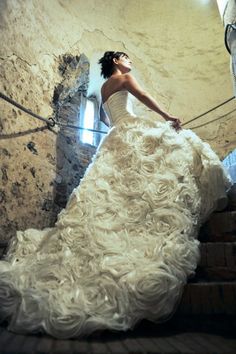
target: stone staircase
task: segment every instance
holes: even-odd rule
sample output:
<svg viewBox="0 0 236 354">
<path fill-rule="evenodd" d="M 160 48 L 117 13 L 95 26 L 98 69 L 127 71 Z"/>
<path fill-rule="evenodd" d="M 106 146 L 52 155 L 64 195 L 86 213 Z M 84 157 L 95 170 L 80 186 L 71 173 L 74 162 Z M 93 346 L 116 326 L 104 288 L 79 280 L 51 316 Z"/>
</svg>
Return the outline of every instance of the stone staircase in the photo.
<svg viewBox="0 0 236 354">
<path fill-rule="evenodd" d="M 199 239 L 201 242 L 200 247 L 201 255 L 201 259 L 194 278 L 190 279 L 188 283 L 185 287 L 182 299 L 177 311 L 171 320 L 174 323 L 183 326 L 206 329 L 210 327 L 224 331 L 231 330 L 236 328 L 236 209 L 235 204 L 229 203 L 227 209 L 221 212 L 217 212 L 213 213 L 208 221 L 203 226 L 200 231 Z"/>
</svg>

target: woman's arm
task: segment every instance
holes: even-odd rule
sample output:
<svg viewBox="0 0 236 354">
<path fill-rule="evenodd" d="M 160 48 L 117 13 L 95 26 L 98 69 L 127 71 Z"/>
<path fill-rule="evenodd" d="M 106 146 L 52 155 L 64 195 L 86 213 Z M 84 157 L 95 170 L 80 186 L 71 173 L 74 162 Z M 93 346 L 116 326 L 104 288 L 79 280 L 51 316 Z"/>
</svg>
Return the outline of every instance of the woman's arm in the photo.
<svg viewBox="0 0 236 354">
<path fill-rule="evenodd" d="M 129 74 L 125 74 L 124 77 L 123 87 L 136 97 L 139 100 L 149 108 L 162 116 L 165 120 L 174 122 L 173 123 L 173 125 L 177 130 L 180 129 L 180 121 L 178 118 L 171 115 L 161 108 L 158 104 L 147 92 L 143 90 L 136 80 L 135 80 L 133 76 Z"/>
<path fill-rule="evenodd" d="M 110 126 L 110 122 L 109 119 L 104 110 L 102 104 L 100 105 L 99 116 L 100 114 L 100 119 L 105 125 L 109 127 Z"/>
</svg>

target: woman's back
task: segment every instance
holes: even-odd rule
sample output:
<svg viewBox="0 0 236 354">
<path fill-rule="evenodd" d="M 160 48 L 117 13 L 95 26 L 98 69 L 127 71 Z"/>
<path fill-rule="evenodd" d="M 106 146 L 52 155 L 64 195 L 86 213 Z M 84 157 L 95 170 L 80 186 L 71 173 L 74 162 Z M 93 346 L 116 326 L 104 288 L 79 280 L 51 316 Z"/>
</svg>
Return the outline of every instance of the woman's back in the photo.
<svg viewBox="0 0 236 354">
<path fill-rule="evenodd" d="M 115 93 L 124 89 L 124 75 L 116 75 L 118 76 L 113 76 L 108 79 L 103 85 L 101 89 L 102 101 L 103 103 L 107 101 L 109 97 Z"/>
</svg>

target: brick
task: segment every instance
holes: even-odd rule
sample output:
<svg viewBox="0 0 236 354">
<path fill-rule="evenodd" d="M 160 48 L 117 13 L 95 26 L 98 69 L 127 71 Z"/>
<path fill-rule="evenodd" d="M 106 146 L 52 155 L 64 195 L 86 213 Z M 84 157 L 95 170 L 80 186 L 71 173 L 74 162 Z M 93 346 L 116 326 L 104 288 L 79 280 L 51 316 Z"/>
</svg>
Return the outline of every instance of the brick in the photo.
<svg viewBox="0 0 236 354">
<path fill-rule="evenodd" d="M 23 344 L 22 345 L 22 349 L 21 347 L 22 353 L 24 353 L 30 352 L 34 353 L 34 349 L 35 349 L 39 340 L 39 337 L 35 335 L 27 335 L 26 337 L 25 335 L 25 340 Z M 19 351 L 19 346 L 18 349 Z"/>
<path fill-rule="evenodd" d="M 107 341 L 107 346 L 109 350 L 108 353 L 111 352 L 111 353 L 128 354 L 129 352 L 122 343 L 122 341 L 116 339 L 114 340 Z M 150 340 L 147 340 L 147 343 L 143 343 L 145 344 L 145 348 L 149 344 L 150 347 Z M 151 349 L 153 348 L 149 349 L 151 353 L 152 353 Z M 142 340 L 140 343 L 141 346 L 142 342 Z M 145 341 L 145 338 L 144 339 Z"/>
<path fill-rule="evenodd" d="M 77 340 L 72 340 L 71 347 L 72 345 L 72 353 L 77 354 L 85 354 L 89 353 L 89 344 L 87 340 L 83 340 L 79 339 Z M 53 351 L 52 352 L 53 354 Z"/>
<path fill-rule="evenodd" d="M 143 352 L 143 348 L 142 347 L 138 342 L 136 339 L 137 338 L 128 337 L 130 338 L 126 338 L 122 340 L 122 344 L 123 344 L 125 348 L 127 348 L 130 353 L 141 353 Z"/>
<path fill-rule="evenodd" d="M 201 344 L 196 341 L 196 334 L 194 337 L 192 333 L 180 333 L 182 334 L 178 335 L 178 339 L 183 341 L 183 342 L 189 346 L 189 348 L 193 349 L 195 354 L 196 352 L 200 353 L 203 353 L 203 349 L 204 349 Z"/>
<path fill-rule="evenodd" d="M 196 282 L 198 278 L 199 279 L 204 279 L 208 281 L 229 281 L 236 280 L 236 266 L 232 267 L 203 267 L 199 266 L 196 271 L 196 275 L 194 279 Z"/>
<path fill-rule="evenodd" d="M 6 347 L 11 343 L 13 342 L 14 338 L 14 334 L 10 332 L 8 332 L 5 328 L 1 331 L 0 338 L 0 345 L 1 343 L 0 347 L 1 349 Z"/>
<path fill-rule="evenodd" d="M 196 354 L 195 350 L 189 346 L 190 345 L 182 340 L 181 339 L 181 335 L 174 335 L 166 337 L 165 336 L 165 340 L 171 345 L 175 348 L 177 353 L 181 353 L 192 354 L 190 353 Z"/>
<path fill-rule="evenodd" d="M 200 308 L 201 313 L 207 314 L 208 315 L 213 313 L 214 311 L 214 303 L 212 302 L 211 293 L 212 288 L 207 286 L 203 286 L 201 287 L 200 288 L 200 294 L 199 298 Z M 197 311 L 196 313 L 198 313 Z"/>
<path fill-rule="evenodd" d="M 9 339 L 8 340 L 5 344 L 6 345 L 2 344 L 2 340 L 1 343 L 1 350 L 4 349 L 4 353 L 7 354 L 17 353 L 18 354 L 25 354 L 25 353 L 22 349 L 22 347 L 25 343 L 27 340 L 26 336 L 18 334 L 16 335 L 12 333 L 9 336 L 5 331 L 5 337 Z M 1 352 L 2 354 L 2 351 Z"/>
<path fill-rule="evenodd" d="M 226 311 L 225 309 L 226 314 L 231 315 L 234 313 L 236 313 L 235 309 L 236 295 L 236 291 L 235 287 L 231 284 L 230 284 L 227 286 L 223 287 L 223 294 L 224 302 L 227 302 Z"/>
<path fill-rule="evenodd" d="M 186 285 L 183 292 L 182 298 L 178 307 L 178 309 L 177 311 L 181 312 L 183 314 L 187 314 L 191 313 L 191 299 L 190 294 L 191 292 L 190 287 L 189 287 Z"/>
<path fill-rule="evenodd" d="M 200 246 L 200 252 L 201 256 L 199 264 L 200 267 L 234 267 L 236 264 L 236 242 L 209 242 L 205 243 L 201 243 Z"/>
<path fill-rule="evenodd" d="M 212 215 L 205 225 L 209 234 L 213 235 L 228 234 L 226 233 L 236 234 L 236 211 L 232 211 L 230 212 L 216 213 L 212 214 Z"/>
<path fill-rule="evenodd" d="M 210 343 L 212 345 L 216 345 L 218 349 L 218 353 L 222 353 L 235 354 L 236 346 L 236 344 L 234 340 L 230 340 L 229 338 L 223 338 L 222 335 L 214 335 L 214 337 L 210 336 L 206 333 L 202 334 L 200 334 L 205 336 L 209 344 Z"/>
<path fill-rule="evenodd" d="M 93 341 L 95 340 L 91 341 L 90 345 L 91 347 L 92 353 L 97 354 L 101 354 L 106 353 L 108 352 L 108 348 L 107 348 L 106 344 L 101 341 Z"/>
<path fill-rule="evenodd" d="M 160 338 L 153 338 L 153 340 L 156 346 L 156 350 L 162 352 L 160 353 L 176 354 L 176 348 L 170 343 L 169 343 L 164 339 L 166 338 L 162 338 L 158 337 Z M 132 354 L 134 353 L 132 352 L 131 352 Z"/>
<path fill-rule="evenodd" d="M 144 338 L 146 337 L 139 337 L 141 338 L 136 338 L 137 342 L 141 345 L 148 354 L 162 354 L 163 352 L 158 350 L 157 352 L 157 349 L 156 344 L 153 342 L 152 337 Z M 121 354 L 123 353 L 119 350 L 115 350 L 111 352 L 113 353 L 117 353 Z"/>
<path fill-rule="evenodd" d="M 202 242 L 236 242 L 236 233 L 230 234 L 231 233 L 219 234 L 207 234 L 207 233 L 202 237 L 203 236 L 199 236 L 199 240 Z"/>
<path fill-rule="evenodd" d="M 211 309 L 213 314 L 221 314 L 225 312 L 227 312 L 227 303 L 225 303 L 225 300 L 223 294 L 223 289 L 221 285 L 222 284 L 216 283 L 215 286 L 213 286 L 209 287 L 209 293 L 208 295 L 210 299 L 211 305 Z"/>
<path fill-rule="evenodd" d="M 224 266 L 225 264 L 224 243 L 207 243 L 206 246 L 207 266 Z"/>
<path fill-rule="evenodd" d="M 190 294 L 191 310 L 190 308 L 191 314 L 202 313 L 202 299 L 201 295 L 202 287 L 200 286 L 194 287 L 190 286 Z M 208 301 L 209 299 L 209 297 L 205 297 L 207 298 L 204 300 Z"/>
<path fill-rule="evenodd" d="M 54 339 L 49 337 L 42 337 L 42 339 L 41 337 L 39 342 L 38 340 L 38 344 L 37 347 L 35 349 L 36 352 L 50 353 L 50 352 L 53 347 L 53 345 Z"/>
<path fill-rule="evenodd" d="M 202 267 L 207 266 L 207 248 L 206 243 L 201 243 L 200 246 L 200 256 L 201 254 L 199 265 L 200 266 Z"/>
<path fill-rule="evenodd" d="M 226 262 L 226 266 L 230 267 L 234 267 L 236 264 L 236 244 L 234 243 L 225 243 L 224 246 L 225 258 Z"/>
<path fill-rule="evenodd" d="M 177 314 L 186 315 L 186 314 L 193 315 L 210 315 L 208 314 L 217 315 L 236 315 L 236 282 L 213 282 L 211 283 L 204 282 L 200 283 L 195 283 L 187 284 L 179 307 L 177 310 Z M 191 300 L 191 306 L 189 309 L 189 313 L 187 313 L 186 308 L 188 308 L 189 298 L 189 295 Z M 186 298 L 185 291 L 189 293 Z M 187 300 L 187 307 L 184 306 Z"/>
<path fill-rule="evenodd" d="M 206 354 L 215 353 L 222 353 L 220 348 L 220 352 L 219 351 L 219 344 L 214 342 L 215 341 L 208 340 L 210 339 L 210 335 L 203 333 L 199 333 L 195 339 L 202 347 L 202 353 L 208 353 Z M 224 345 L 224 350 L 226 349 Z"/>
</svg>

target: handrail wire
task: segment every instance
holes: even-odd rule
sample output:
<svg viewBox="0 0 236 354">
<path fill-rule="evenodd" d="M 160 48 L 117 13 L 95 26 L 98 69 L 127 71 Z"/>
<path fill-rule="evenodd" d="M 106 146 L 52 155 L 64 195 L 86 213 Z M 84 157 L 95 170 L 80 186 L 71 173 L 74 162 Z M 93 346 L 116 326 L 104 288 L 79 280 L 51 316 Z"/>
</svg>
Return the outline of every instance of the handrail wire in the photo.
<svg viewBox="0 0 236 354">
<path fill-rule="evenodd" d="M 197 116 L 186 122 L 182 124 L 181 125 L 183 126 L 194 121 L 199 118 L 209 113 L 218 108 L 231 101 L 236 97 L 234 96 L 229 99 L 216 106 L 209 110 Z"/>
<path fill-rule="evenodd" d="M 12 99 L 0 92 L 0 98 L 1 98 L 13 105 L 22 110 L 28 114 L 40 120 L 45 122 L 47 124 L 48 128 L 54 127 L 56 125 L 67 128 L 71 128 L 76 129 L 83 130 L 100 133 L 107 134 L 107 132 L 93 129 L 89 128 L 86 128 L 69 124 L 64 124 L 56 121 L 54 118 L 50 117 L 47 119 L 42 117 L 37 114 L 34 113 L 30 110 L 26 108 Z"/>
<path fill-rule="evenodd" d="M 42 121 L 46 122 L 48 128 L 54 127 L 56 125 L 66 128 L 69 128 L 83 130 L 100 133 L 104 134 L 108 134 L 107 133 L 106 131 L 102 131 L 89 128 L 86 128 L 69 124 L 64 124 L 56 121 L 54 118 L 50 117 L 47 119 L 42 117 L 37 114 L 36 114 L 31 111 L 7 96 L 1 92 L 0 93 L 0 98 L 4 99 L 6 101 L 22 110 L 28 114 Z M 234 96 L 229 99 L 223 102 L 209 110 L 201 114 L 182 124 L 182 126 L 186 125 L 207 114 L 222 106 L 231 101 L 236 97 Z"/>
<path fill-rule="evenodd" d="M 28 114 L 31 115 L 36 118 L 47 123 L 51 127 L 55 125 L 53 122 L 53 125 L 51 121 L 40 116 L 31 111 L 7 96 L 1 92 L 0 93 L 0 98 L 4 99 L 6 101 L 22 110 Z"/>
</svg>

